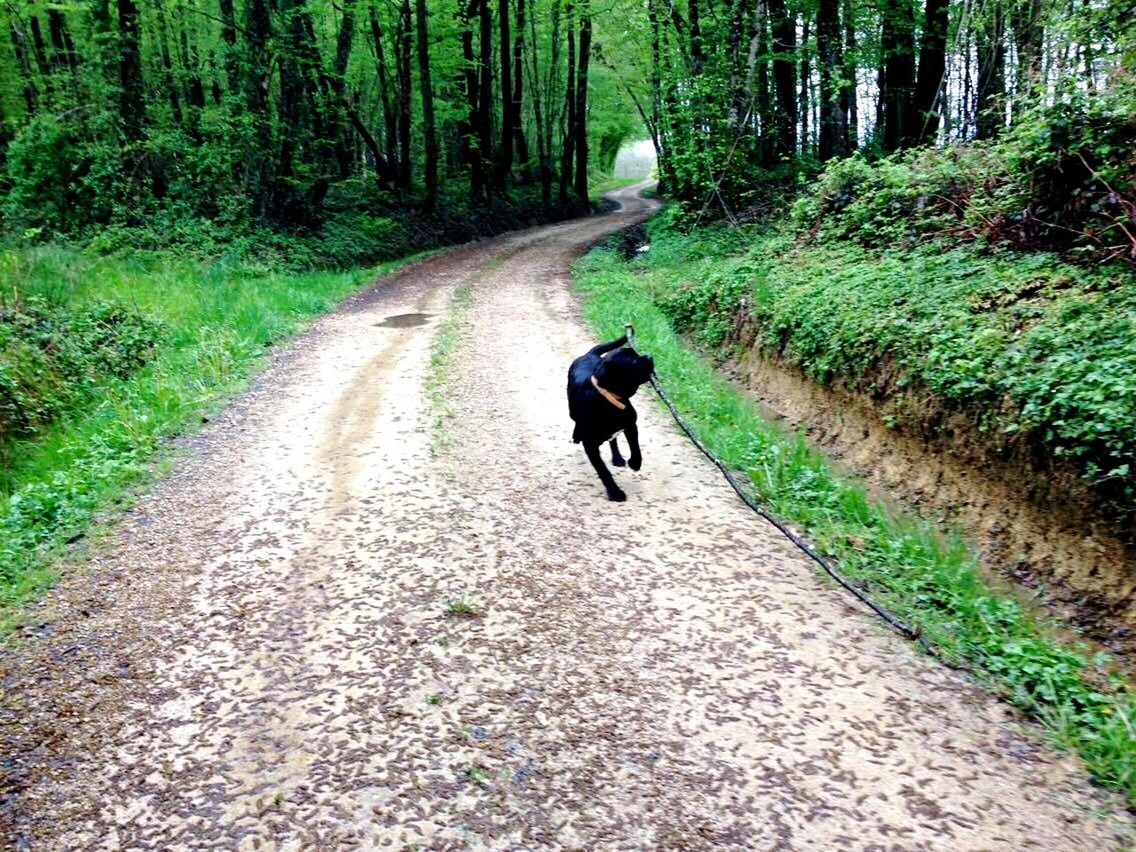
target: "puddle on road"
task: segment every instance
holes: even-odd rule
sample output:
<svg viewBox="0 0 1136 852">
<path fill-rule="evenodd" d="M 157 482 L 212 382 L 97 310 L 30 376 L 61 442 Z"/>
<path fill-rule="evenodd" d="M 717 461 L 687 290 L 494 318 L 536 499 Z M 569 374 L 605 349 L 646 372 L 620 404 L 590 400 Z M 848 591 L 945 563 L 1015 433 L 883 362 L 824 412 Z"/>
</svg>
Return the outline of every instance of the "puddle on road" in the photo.
<svg viewBox="0 0 1136 852">
<path fill-rule="evenodd" d="M 404 313 L 389 316 L 381 322 L 374 324 L 378 327 L 393 328 L 406 328 L 424 325 L 432 315 L 428 313 Z"/>
</svg>

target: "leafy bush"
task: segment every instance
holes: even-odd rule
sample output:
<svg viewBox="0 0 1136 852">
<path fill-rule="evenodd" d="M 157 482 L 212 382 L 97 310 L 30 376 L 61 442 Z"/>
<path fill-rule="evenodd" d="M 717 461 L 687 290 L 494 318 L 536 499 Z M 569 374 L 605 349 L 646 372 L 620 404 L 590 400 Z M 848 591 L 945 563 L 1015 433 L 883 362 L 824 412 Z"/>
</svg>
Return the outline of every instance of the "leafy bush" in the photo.
<svg viewBox="0 0 1136 852">
<path fill-rule="evenodd" d="M 1117 85 L 1107 96 L 1090 99 L 1075 96 L 1050 107 L 1039 107 L 1016 118 L 1012 130 L 997 142 L 903 151 L 872 164 L 861 155 L 830 162 L 812 189 L 793 206 L 795 226 L 820 239 L 848 238 L 873 248 L 912 246 L 941 236 L 1020 249 L 1068 252 L 1094 262 L 1123 258 L 1136 265 L 1136 114 L 1136 96 Z"/>
<path fill-rule="evenodd" d="M 39 298 L 0 308 L 0 446 L 15 437 L 27 436 L 51 422 L 68 407 L 89 398 L 107 378 L 125 378 L 145 364 L 163 335 L 160 324 L 112 303 L 100 303 L 75 311 L 50 306 Z"/>
</svg>

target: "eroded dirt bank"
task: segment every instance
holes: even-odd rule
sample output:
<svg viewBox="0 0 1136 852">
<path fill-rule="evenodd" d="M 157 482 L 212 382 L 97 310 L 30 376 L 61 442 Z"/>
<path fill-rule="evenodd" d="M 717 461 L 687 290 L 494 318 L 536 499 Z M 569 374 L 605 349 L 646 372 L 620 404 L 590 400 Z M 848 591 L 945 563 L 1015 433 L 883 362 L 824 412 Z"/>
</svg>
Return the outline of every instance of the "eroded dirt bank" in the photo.
<svg viewBox="0 0 1136 852">
<path fill-rule="evenodd" d="M 616 473 L 630 500 L 610 505 L 570 432 L 563 395 L 568 361 L 593 343 L 570 295 L 569 265 L 588 245 L 630 221 L 618 214 L 519 233 L 438 257 L 402 271 L 325 320 L 278 359 L 251 391 L 200 435 L 175 473 L 140 504 L 86 572 L 72 574 L 39 609 L 24 641 L 0 654 L 5 798 L 0 820 L 11 845 L 45 849 L 320 848 L 1114 849 L 1131 845 L 1124 810 L 1088 784 L 1075 760 L 1054 755 L 1004 707 L 968 679 L 918 655 L 818 577 L 804 558 L 737 503 L 728 487 L 647 398 L 639 400 L 645 468 Z M 434 453 L 437 416 L 423 387 L 432 339 L 456 287 L 471 292 L 452 359 L 445 446 Z"/>
<path fill-rule="evenodd" d="M 978 442 L 968 440 L 969 427 L 965 422 L 943 424 L 938 440 L 925 440 L 887 427 L 886 417 L 897 413 L 891 403 L 870 402 L 851 392 L 818 386 L 795 370 L 752 352 L 726 365 L 727 371 L 762 404 L 766 414 L 805 437 L 865 480 L 885 499 L 897 499 L 933 520 L 965 529 L 976 542 L 985 569 L 1057 616 L 1131 665 L 1136 661 L 1136 554 L 1087 509 L 1087 495 L 1078 503 L 1077 484 L 1053 480 L 1038 484 L 1039 475 L 993 459 Z"/>
</svg>

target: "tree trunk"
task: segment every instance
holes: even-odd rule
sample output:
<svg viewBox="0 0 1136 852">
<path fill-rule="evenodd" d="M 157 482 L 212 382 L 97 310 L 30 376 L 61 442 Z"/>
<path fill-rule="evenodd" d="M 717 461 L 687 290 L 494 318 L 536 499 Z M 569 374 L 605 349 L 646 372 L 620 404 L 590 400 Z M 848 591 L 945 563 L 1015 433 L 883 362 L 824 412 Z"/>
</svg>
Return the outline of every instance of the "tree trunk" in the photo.
<svg viewBox="0 0 1136 852">
<path fill-rule="evenodd" d="M 512 168 L 514 138 L 515 130 L 519 117 L 514 115 L 511 57 L 509 49 L 511 42 L 509 0 L 499 0 L 499 35 L 500 39 L 499 58 L 500 90 L 502 114 L 500 141 L 495 172 L 495 183 L 498 190 L 504 194 Z"/>
<path fill-rule="evenodd" d="M 845 61 L 844 73 L 845 83 L 840 93 L 848 116 L 848 126 L 847 143 L 849 151 L 855 151 L 859 145 L 859 115 L 857 73 L 857 39 L 853 0 L 844 0 L 842 12 L 844 21 L 845 45 L 844 55 Z"/>
<path fill-rule="evenodd" d="M 822 163 L 832 158 L 847 156 L 847 119 L 842 100 L 842 87 L 837 84 L 837 80 L 843 73 L 843 36 L 839 19 L 839 0 L 819 0 L 817 16 L 817 43 L 820 83 L 820 118 L 818 148 L 818 157 Z"/>
<path fill-rule="evenodd" d="M 342 0 L 342 16 L 336 46 L 336 54 L 330 81 L 338 101 L 346 104 L 346 73 L 354 36 L 354 14 L 355 0 Z M 341 121 L 335 120 L 335 157 L 340 179 L 345 179 L 350 176 L 352 156 L 351 142 L 345 129 L 340 128 Z"/>
<path fill-rule="evenodd" d="M 130 142 L 137 142 L 142 138 L 145 115 L 141 47 L 141 34 L 138 8 L 134 0 L 117 0 L 119 40 L 119 81 L 120 85 L 119 110 L 126 139 Z"/>
<path fill-rule="evenodd" d="M 1004 123 L 1003 107 L 1005 96 L 1005 56 L 1003 14 L 998 0 L 990 0 L 985 19 L 978 22 L 975 34 L 978 75 L 976 90 L 976 139 L 991 139 L 997 136 Z"/>
<path fill-rule="evenodd" d="M 940 97 L 945 83 L 946 67 L 946 44 L 949 21 L 949 11 L 948 0 L 926 0 L 923 32 L 921 42 L 917 83 L 915 93 L 915 140 L 917 144 L 929 144 L 935 141 L 941 118 Z"/>
<path fill-rule="evenodd" d="M 810 23 L 807 16 L 802 25 L 801 48 L 801 60 L 799 104 L 800 122 L 800 152 L 802 156 L 807 155 L 810 147 L 809 126 L 810 104 L 810 85 L 811 71 L 809 49 Z"/>
<path fill-rule="evenodd" d="M 271 147 L 271 127 L 268 117 L 270 58 L 267 53 L 267 45 L 271 35 L 271 20 L 267 0 L 250 0 L 246 13 L 244 67 L 246 74 L 244 85 L 246 108 L 252 119 L 245 166 L 245 188 L 252 202 L 254 216 L 267 216 L 272 182 L 266 178 L 266 153 Z"/>
<path fill-rule="evenodd" d="M 1016 110 L 1028 106 L 1034 99 L 1035 91 L 1042 80 L 1042 66 L 1044 43 L 1043 8 L 1041 0 L 1017 0 L 1013 7 L 1012 18 L 1013 34 L 1017 55 Z"/>
<path fill-rule="evenodd" d="M 437 141 L 429 56 L 428 19 L 425 0 L 416 0 L 415 7 L 416 14 L 419 79 L 423 113 L 423 129 L 425 141 L 425 193 L 423 208 L 426 213 L 433 212 L 436 204 L 438 176 L 438 161 L 439 157 Z"/>
<path fill-rule="evenodd" d="M 789 14 L 785 0 L 768 0 L 771 28 L 773 57 L 772 70 L 775 93 L 776 109 L 774 127 L 775 139 L 773 149 L 776 159 L 792 158 L 796 150 L 797 113 L 796 72 L 795 54 L 796 48 L 796 27 L 795 16 Z"/>
<path fill-rule="evenodd" d="M 568 188 L 573 185 L 573 157 L 575 150 L 575 138 L 576 120 L 575 116 L 576 102 L 576 52 L 574 10 L 570 0 L 565 4 L 567 31 L 567 58 L 566 109 L 565 107 L 566 122 L 561 155 L 561 166 L 559 196 L 561 203 L 567 203 Z"/>
<path fill-rule="evenodd" d="M 578 70 L 576 83 L 575 138 L 576 151 L 575 158 L 575 192 L 580 202 L 585 205 L 589 202 L 588 191 L 588 176 L 587 102 L 592 23 L 590 15 L 589 0 L 581 0 L 578 63 Z"/>
<path fill-rule="evenodd" d="M 221 35 L 225 46 L 222 48 L 223 64 L 229 94 L 236 94 L 240 87 L 240 62 L 236 47 L 237 41 L 237 32 L 233 0 L 219 0 L 219 8 L 222 26 Z"/>
<path fill-rule="evenodd" d="M 463 10 L 461 39 L 465 63 L 463 83 L 468 110 L 467 120 L 459 128 L 463 160 L 470 167 L 470 200 L 475 203 L 485 200 L 486 184 L 484 152 L 480 144 L 482 134 L 480 127 L 481 112 L 479 103 L 481 99 L 478 66 L 473 47 L 473 19 L 480 13 L 480 5 L 487 0 L 471 0 Z"/>
<path fill-rule="evenodd" d="M 478 139 L 479 157 L 487 176 L 494 162 L 492 140 L 492 74 L 493 70 L 492 61 L 492 15 L 488 0 L 479 0 L 479 58 Z M 486 198 L 491 200 L 492 193 L 487 191 Z"/>
<path fill-rule="evenodd" d="M 373 3 L 369 8 L 369 18 L 376 61 L 379 92 L 383 110 L 385 151 L 387 162 L 397 163 L 396 141 L 397 137 L 397 118 L 391 102 L 388 69 L 382 42 L 382 29 Z"/>
<path fill-rule="evenodd" d="M 526 184 L 532 184 L 532 174 L 529 150 L 524 130 L 523 111 L 523 61 L 525 45 L 526 0 L 516 0 L 516 24 L 513 48 L 513 75 L 512 110 L 515 118 L 514 131 L 514 139 L 517 158 L 521 162 L 522 178 Z"/>
<path fill-rule="evenodd" d="M 410 190 L 412 173 L 411 151 L 412 93 L 411 64 L 412 36 L 410 0 L 402 0 L 396 36 L 396 58 L 399 82 L 398 105 L 399 179 L 399 187 L 405 191 Z"/>
<path fill-rule="evenodd" d="M 881 46 L 885 69 L 884 86 L 880 94 L 883 110 L 883 149 L 890 152 L 911 144 L 915 136 L 915 111 L 913 107 L 915 75 L 914 38 L 914 21 L 912 0 L 883 0 Z"/>
<path fill-rule="evenodd" d="M 17 20 L 13 19 L 10 24 L 10 34 L 13 47 L 23 84 L 22 92 L 27 113 L 31 117 L 37 110 L 39 95 L 35 82 L 28 56 L 27 45 L 22 29 Z"/>
</svg>

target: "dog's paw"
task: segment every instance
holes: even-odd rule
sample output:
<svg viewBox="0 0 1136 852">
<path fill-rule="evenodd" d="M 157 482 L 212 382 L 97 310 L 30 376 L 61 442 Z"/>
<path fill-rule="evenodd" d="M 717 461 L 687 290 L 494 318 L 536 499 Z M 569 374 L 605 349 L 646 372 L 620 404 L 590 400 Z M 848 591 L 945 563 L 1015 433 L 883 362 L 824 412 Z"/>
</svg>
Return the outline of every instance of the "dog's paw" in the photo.
<svg viewBox="0 0 1136 852">
<path fill-rule="evenodd" d="M 625 493 L 617 487 L 609 489 L 607 493 L 608 499 L 614 502 L 625 502 L 627 498 Z"/>
<path fill-rule="evenodd" d="M 642 463 L 642 456 L 633 456 L 629 459 L 628 464 L 631 470 L 636 471 L 640 470 Z"/>
<path fill-rule="evenodd" d="M 626 464 L 625 460 L 622 457 L 618 456 L 612 458 L 611 462 L 613 466 L 618 467 L 624 467 Z"/>
</svg>

